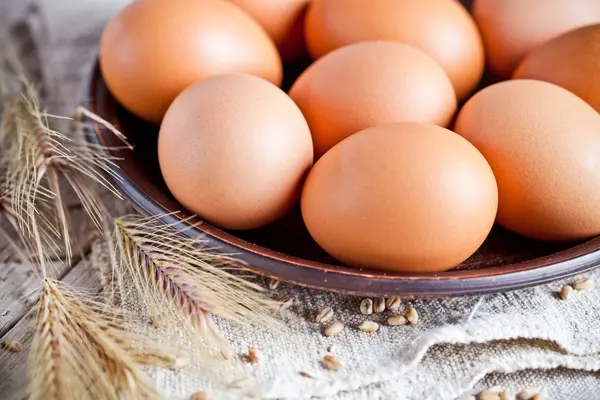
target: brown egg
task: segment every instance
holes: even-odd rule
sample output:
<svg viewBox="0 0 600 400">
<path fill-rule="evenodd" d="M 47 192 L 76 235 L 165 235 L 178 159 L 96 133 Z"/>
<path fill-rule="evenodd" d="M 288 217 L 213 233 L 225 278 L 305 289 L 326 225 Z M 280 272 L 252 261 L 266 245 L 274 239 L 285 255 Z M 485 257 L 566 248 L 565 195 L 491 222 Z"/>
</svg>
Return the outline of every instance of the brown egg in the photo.
<svg viewBox="0 0 600 400">
<path fill-rule="evenodd" d="M 338 49 L 313 63 L 296 81 L 290 91 L 290 95 L 305 115 L 312 132 L 316 159 L 337 143 L 352 134 L 366 128 L 384 123 L 407 121 L 430 123 L 445 126 L 449 124 L 456 110 L 456 97 L 451 83 L 441 67 L 426 53 L 410 46 L 395 42 L 361 42 Z"/>
<path fill-rule="evenodd" d="M 579 96 L 600 113 L 600 25 L 592 25 L 569 32 L 544 44 L 531 53 L 520 65 L 512 78 L 518 79 L 536 79 L 556 84 Z"/>
<path fill-rule="evenodd" d="M 497 221 L 505 227 L 524 236 L 551 241 L 569 241 L 583 239 L 600 233 L 600 130 L 600 115 L 590 106 L 573 94 L 553 84 L 531 80 L 512 80 L 492 85 L 473 96 L 465 105 L 459 114 L 455 130 L 476 146 L 487 159 L 495 174 L 499 191 L 499 205 Z"/>
<path fill-rule="evenodd" d="M 475 87 L 481 78 L 484 67 L 484 56 L 483 45 L 476 26 L 468 12 L 459 2 L 443 0 L 379 0 L 375 1 L 361 0 L 313 0 L 306 17 L 306 38 L 310 53 L 316 58 L 345 45 L 361 41 L 374 40 L 393 40 L 412 45 L 428 53 L 443 67 L 453 84 L 459 99 L 466 97 Z"/>
<path fill-rule="evenodd" d="M 476 0 L 473 7 L 473 15 L 479 27 L 484 43 L 490 69 L 493 73 L 502 78 L 509 78 L 522 59 L 540 45 L 566 32 L 583 26 L 600 22 L 600 1 L 595 0 Z"/>
<path fill-rule="evenodd" d="M 334 257 L 353 267 L 408 272 L 437 272 L 449 269 L 462 262 L 476 251 L 488 235 L 496 215 L 498 196 L 494 176 L 484 157 L 467 141 L 447 129 L 432 125 L 413 123 L 397 123 L 373 127 L 360 132 L 339 143 L 317 162 L 309 174 L 302 193 L 301 206 L 303 218 L 311 235 L 321 247 Z"/>
<path fill-rule="evenodd" d="M 100 48 L 100 66 L 107 86 L 119 102 L 133 113 L 150 122 L 159 123 L 170 104 L 183 89 L 200 79 L 213 75 L 232 72 L 254 74 L 279 85 L 282 77 L 281 61 L 273 42 L 259 25 L 235 5 L 222 1 L 179 0 L 175 2 L 162 0 L 137 0 L 126 7 L 110 22 L 103 33 Z"/>
<path fill-rule="evenodd" d="M 160 166 L 164 179 L 172 194 L 184 207 L 220 227 L 230 229 L 248 229 L 263 226 L 277 219 L 289 210 L 297 199 L 305 176 L 312 165 L 313 151 L 309 129 L 300 111 L 290 98 L 276 86 L 260 78 L 248 75 L 221 75 L 205 79 L 185 89 L 175 100 L 165 115 L 159 134 L 158 151 Z"/>
<path fill-rule="evenodd" d="M 303 30 L 305 10 L 310 0 L 228 0 L 238 6 L 252 17 L 263 27 L 273 40 L 279 49 L 284 60 L 292 60 L 298 57 L 304 53 L 306 49 Z"/>
</svg>

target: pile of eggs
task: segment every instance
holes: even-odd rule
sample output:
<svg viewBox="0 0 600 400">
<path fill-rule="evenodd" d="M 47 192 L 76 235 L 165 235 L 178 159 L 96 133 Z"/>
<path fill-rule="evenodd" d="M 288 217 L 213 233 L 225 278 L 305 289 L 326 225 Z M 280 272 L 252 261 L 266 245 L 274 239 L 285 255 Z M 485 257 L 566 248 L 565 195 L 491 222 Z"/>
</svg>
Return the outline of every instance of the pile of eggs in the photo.
<svg viewBox="0 0 600 400">
<path fill-rule="evenodd" d="M 158 153 L 161 172 L 172 195 L 186 208 L 219 227 L 232 230 L 252 229 L 275 222 L 300 200 L 303 220 L 312 237 L 325 251 L 349 266 L 393 271 L 436 272 L 452 269 L 473 254 L 485 240 L 495 222 L 518 234 L 538 240 L 567 242 L 581 240 L 600 234 L 600 0 L 475 0 L 470 12 L 456 0 L 136 0 L 120 12 L 105 29 L 100 47 L 100 66 L 105 82 L 116 99 L 133 114 L 159 126 Z M 284 64 L 308 56 L 313 60 L 286 93 L 280 88 Z M 476 93 L 485 69 L 499 81 Z"/>
</svg>

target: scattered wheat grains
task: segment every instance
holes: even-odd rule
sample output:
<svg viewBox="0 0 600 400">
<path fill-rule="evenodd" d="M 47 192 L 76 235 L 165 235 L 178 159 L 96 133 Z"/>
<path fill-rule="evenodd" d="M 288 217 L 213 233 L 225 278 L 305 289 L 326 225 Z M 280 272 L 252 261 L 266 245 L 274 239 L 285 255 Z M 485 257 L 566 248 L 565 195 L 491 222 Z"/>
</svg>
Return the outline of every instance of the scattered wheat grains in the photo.
<svg viewBox="0 0 600 400">
<path fill-rule="evenodd" d="M 328 337 L 333 336 L 339 333 L 343 330 L 345 326 L 342 323 L 338 322 L 334 322 L 326 327 L 323 331 L 323 334 Z"/>
<path fill-rule="evenodd" d="M 590 278 L 586 278 L 578 280 L 577 281 L 573 283 L 572 287 L 576 290 L 586 290 L 594 287 L 594 281 Z"/>
<path fill-rule="evenodd" d="M 330 307 L 327 307 L 319 312 L 314 320 L 318 323 L 323 323 L 328 321 L 332 319 L 334 314 L 334 310 Z"/>
<path fill-rule="evenodd" d="M 321 365 L 326 369 L 336 371 L 340 370 L 343 366 L 343 364 L 332 355 L 326 355 L 321 361 Z"/>
<path fill-rule="evenodd" d="M 2 347 L 12 352 L 16 353 L 21 352 L 22 348 L 22 344 L 19 342 L 15 340 L 11 339 L 6 339 L 4 342 Z"/>
<path fill-rule="evenodd" d="M 562 287 L 559 296 L 560 294 L 561 299 L 565 300 L 569 299 L 572 295 L 573 291 L 573 287 L 568 285 L 566 285 Z"/>
<path fill-rule="evenodd" d="M 373 313 L 373 302 L 370 298 L 366 298 L 361 301 L 360 308 L 361 313 L 365 315 L 369 315 Z"/>
<path fill-rule="evenodd" d="M 272 290 L 276 290 L 279 286 L 280 282 L 279 280 L 271 279 L 270 278 L 268 285 L 269 289 Z"/>
<path fill-rule="evenodd" d="M 363 321 L 359 327 L 360 330 L 364 332 L 370 333 L 375 332 L 379 329 L 379 325 L 375 322 L 366 320 L 367 321 Z"/>
<path fill-rule="evenodd" d="M 204 391 L 200 391 L 191 395 L 188 400 L 208 400 L 209 398 L 208 393 Z"/>
<path fill-rule="evenodd" d="M 386 307 L 389 311 L 396 312 L 400 309 L 402 303 L 401 302 L 400 298 L 396 297 L 394 297 L 386 299 Z"/>
<path fill-rule="evenodd" d="M 384 298 L 376 298 L 373 305 L 373 312 L 376 313 L 380 313 L 386 310 L 386 303 Z"/>
<path fill-rule="evenodd" d="M 397 315 L 397 316 L 390 317 L 387 321 L 390 326 L 397 326 L 404 325 L 408 323 L 408 321 L 406 317 L 401 315 Z"/>
<path fill-rule="evenodd" d="M 415 309 L 411 307 L 407 307 L 405 312 L 405 316 L 409 323 L 414 324 L 418 323 L 419 319 L 419 317 L 418 313 Z"/>
</svg>

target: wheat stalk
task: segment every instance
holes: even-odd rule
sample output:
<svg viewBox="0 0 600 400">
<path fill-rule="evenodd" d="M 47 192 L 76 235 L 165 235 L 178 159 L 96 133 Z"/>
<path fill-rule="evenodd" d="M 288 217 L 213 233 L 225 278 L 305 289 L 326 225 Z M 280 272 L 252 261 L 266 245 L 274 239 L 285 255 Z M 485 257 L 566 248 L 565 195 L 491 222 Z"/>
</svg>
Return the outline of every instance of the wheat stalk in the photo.
<svg viewBox="0 0 600 400">
<path fill-rule="evenodd" d="M 30 383 L 28 389 L 30 399 L 62 399 L 66 400 L 97 399 L 122 399 L 161 398 L 160 394 L 146 377 L 138 371 L 138 365 L 151 365 L 169 368 L 180 368 L 186 365 L 187 358 L 179 356 L 180 351 L 170 351 L 160 348 L 143 335 L 136 334 L 132 328 L 122 318 L 106 309 L 106 305 L 90 300 L 82 301 L 71 289 L 65 288 L 57 281 L 48 278 L 43 279 L 37 314 L 37 323 L 29 359 Z"/>
<path fill-rule="evenodd" d="M 61 193 L 61 181 L 65 182 L 72 188 L 90 218 L 99 229 L 106 226 L 105 210 L 94 188 L 99 185 L 121 197 L 105 175 L 115 177 L 113 160 L 101 146 L 93 145 L 52 128 L 49 120 L 63 118 L 44 112 L 37 89 L 29 82 L 19 61 L 8 51 L 9 47 L 0 39 L 0 99 L 2 103 L 0 121 L 0 218 L 8 220 L 10 229 L 16 231 L 23 245 L 23 257 L 28 263 L 38 265 L 41 278 L 41 290 L 37 308 L 37 318 L 29 362 L 28 398 L 53 400 L 106 399 L 152 399 L 161 397 L 150 381 L 139 371 L 140 364 L 177 368 L 183 367 L 187 358 L 174 349 L 160 348 L 145 336 L 138 334 L 119 312 L 108 310 L 107 305 L 85 295 L 80 295 L 49 277 L 50 253 L 58 253 L 59 241 L 64 247 L 67 263 L 71 262 L 71 243 L 67 213 Z M 10 232 L 0 230 L 1 237 L 10 238 Z M 89 112 L 78 110 L 78 115 L 91 116 Z M 112 125 L 106 124 L 107 129 L 116 130 Z M 10 246 L 21 247 L 14 240 Z M 97 124 L 104 121 L 96 117 Z"/>
<path fill-rule="evenodd" d="M 102 231 L 102 222 L 106 212 L 95 189 L 99 185 L 121 198 L 119 193 L 109 179 L 121 179 L 116 173 L 114 160 L 103 147 L 51 128 L 50 119 L 65 119 L 74 121 L 77 128 L 83 115 L 90 118 L 116 134 L 122 141 L 125 137 L 111 124 L 82 107 L 77 109 L 75 119 L 49 114 L 42 109 L 40 97 L 36 89 L 28 80 L 21 65 L 16 58 L 7 53 L 3 64 L 6 68 L 0 70 L 0 81 L 13 79 L 20 89 L 17 93 L 0 93 L 5 100 L 0 123 L 0 146 L 3 150 L 3 163 L 6 167 L 6 179 L 11 201 L 20 229 L 28 236 L 34 238 L 39 237 L 52 244 L 61 237 L 66 255 L 66 261 L 70 262 L 72 254 L 68 220 L 61 193 L 60 183 L 63 179 L 73 190 L 93 223 Z M 45 214 L 39 212 L 41 205 L 52 206 L 52 212 Z M 44 251 L 38 248 L 37 253 Z"/>
<path fill-rule="evenodd" d="M 213 325 L 208 314 L 213 314 L 239 322 L 249 321 L 265 325 L 277 323 L 271 315 L 274 308 L 274 302 L 265 296 L 261 287 L 238 275 L 232 274 L 232 270 L 237 269 L 233 257 L 222 255 L 207 247 L 204 239 L 190 239 L 173 230 L 172 227 L 160 225 L 156 218 L 146 218 L 138 216 L 128 216 L 115 219 L 115 240 L 118 255 L 116 267 L 121 269 L 118 273 L 129 276 L 151 315 L 165 315 L 173 321 L 182 323 L 193 331 L 192 337 L 202 338 L 203 345 L 217 348 L 224 356 L 228 354 L 228 347 Z"/>
<path fill-rule="evenodd" d="M 13 258 L 14 253 L 23 261 L 25 261 L 29 258 L 24 251 L 24 246 L 25 242 L 19 231 L 13 228 L 18 228 L 14 214 L 10 208 L 10 203 L 0 194 L 0 223 L 5 219 L 13 229 L 13 235 L 2 226 L 0 225 L 0 264 L 8 261 Z M 16 232 L 17 240 L 14 239 L 14 232 Z"/>
<path fill-rule="evenodd" d="M 6 220 L 8 227 L 0 226 L 0 236 L 3 240 L 0 246 L 0 262 L 5 262 L 13 258 L 15 253 L 23 263 L 31 261 L 29 254 L 34 254 L 35 248 L 31 240 L 24 236 L 17 221 L 17 216 L 15 212 L 12 208 L 12 203 L 9 192 L 6 188 L 5 180 L 5 174 L 0 177 L 0 224 Z"/>
</svg>

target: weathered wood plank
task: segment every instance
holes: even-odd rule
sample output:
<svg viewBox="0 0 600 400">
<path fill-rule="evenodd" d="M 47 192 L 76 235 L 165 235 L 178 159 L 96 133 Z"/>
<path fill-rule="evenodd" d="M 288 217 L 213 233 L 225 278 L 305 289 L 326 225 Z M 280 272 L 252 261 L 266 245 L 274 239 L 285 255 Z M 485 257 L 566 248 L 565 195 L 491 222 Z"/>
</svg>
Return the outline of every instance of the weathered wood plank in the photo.
<svg viewBox="0 0 600 400">
<path fill-rule="evenodd" d="M 8 264 L 0 264 L 0 336 L 2 336 L 26 314 L 35 301 L 33 292 L 37 287 L 39 277 L 32 266 L 16 262 Z M 52 276 L 60 279 L 89 252 L 92 241 L 97 237 L 98 233 L 83 211 L 79 208 L 70 211 L 70 221 L 82 221 L 77 224 L 73 223 L 71 230 L 73 258 L 70 266 L 57 261 L 52 266 Z M 60 257 L 64 257 L 63 253 L 59 255 Z"/>
<path fill-rule="evenodd" d="M 18 263 L 0 264 L 0 336 L 6 334 L 18 321 L 24 317 L 35 302 L 35 295 L 34 290 L 39 282 L 38 274 L 30 266 Z M 61 263 L 56 263 L 52 265 L 57 272 L 57 276 L 63 276 L 69 267 Z"/>
<path fill-rule="evenodd" d="M 33 320 L 35 317 L 35 309 L 31 309 L 11 330 L 0 339 L 0 343 L 9 338 L 19 341 L 22 345 L 22 351 L 19 353 L 13 353 L 6 350 L 0 350 L 0 398 L 7 400 L 19 399 L 23 399 L 27 380 L 27 355 L 31 345 Z M 99 293 L 101 290 L 101 284 L 97 273 L 91 267 L 88 261 L 86 260 L 79 263 L 64 277 L 63 281 L 71 286 L 84 290 L 90 293 Z"/>
</svg>

